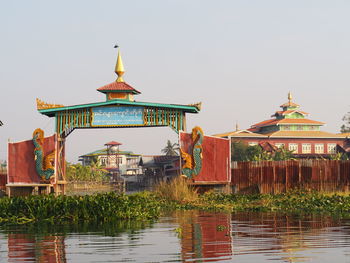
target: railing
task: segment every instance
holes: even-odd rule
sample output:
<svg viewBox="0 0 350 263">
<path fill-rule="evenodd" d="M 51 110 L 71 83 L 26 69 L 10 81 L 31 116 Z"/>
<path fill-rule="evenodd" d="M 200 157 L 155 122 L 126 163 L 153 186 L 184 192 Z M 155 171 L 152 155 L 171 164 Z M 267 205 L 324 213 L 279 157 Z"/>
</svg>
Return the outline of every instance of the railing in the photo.
<svg viewBox="0 0 350 263">
<path fill-rule="evenodd" d="M 295 188 L 310 189 L 318 191 L 330 192 L 343 191 L 341 192 L 349 191 L 350 187 L 350 161 L 322 160 L 300 160 L 296 161 L 269 161 L 247 162 L 232 162 L 232 178 L 231 183 L 235 192 L 249 192 L 256 191 L 262 193 L 279 193 L 288 191 Z"/>
</svg>

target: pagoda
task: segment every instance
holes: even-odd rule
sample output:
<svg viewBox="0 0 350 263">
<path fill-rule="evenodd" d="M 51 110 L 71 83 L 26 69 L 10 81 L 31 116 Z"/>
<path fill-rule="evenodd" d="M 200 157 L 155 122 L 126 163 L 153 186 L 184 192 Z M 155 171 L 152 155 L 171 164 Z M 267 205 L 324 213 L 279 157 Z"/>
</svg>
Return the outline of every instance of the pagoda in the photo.
<svg viewBox="0 0 350 263">
<path fill-rule="evenodd" d="M 347 134 L 338 134 L 322 131 L 321 128 L 326 123 L 307 118 L 309 114 L 301 110 L 299 105 L 292 101 L 293 99 L 290 91 L 288 94 L 288 101 L 280 106 L 282 110 L 274 112 L 271 119 L 265 120 L 252 125 L 249 129 L 240 130 L 236 127 L 235 131 L 213 135 L 218 137 L 229 138 L 233 141 L 241 141 L 246 143 L 251 146 L 258 145 L 264 150 L 270 152 L 278 150 L 278 148 L 284 148 L 294 153 L 295 157 L 306 158 L 312 158 L 325 157 L 340 152 L 348 152 L 350 143 Z"/>
<path fill-rule="evenodd" d="M 137 95 L 142 93 L 138 91 L 125 82 L 122 76 L 123 76 L 125 72 L 121 56 L 120 50 L 118 50 L 118 54 L 117 61 L 115 69 L 115 72 L 118 76 L 118 78 L 113 82 L 97 89 L 97 91 L 106 94 L 106 100 L 108 101 L 117 99 L 122 100 L 135 101 L 134 99 L 134 95 Z"/>
<path fill-rule="evenodd" d="M 320 131 L 320 127 L 324 125 L 325 123 L 313 120 L 306 118 L 309 114 L 306 112 L 299 110 L 300 106 L 292 101 L 292 95 L 290 91 L 288 94 L 288 101 L 280 106 L 282 109 L 281 111 L 277 111 L 270 117 L 274 117 L 272 119 L 266 120 L 252 125 L 248 130 L 252 132 L 263 134 L 270 134 L 281 131 L 288 131 L 286 132 L 295 131 L 307 132 L 314 131 Z"/>
</svg>

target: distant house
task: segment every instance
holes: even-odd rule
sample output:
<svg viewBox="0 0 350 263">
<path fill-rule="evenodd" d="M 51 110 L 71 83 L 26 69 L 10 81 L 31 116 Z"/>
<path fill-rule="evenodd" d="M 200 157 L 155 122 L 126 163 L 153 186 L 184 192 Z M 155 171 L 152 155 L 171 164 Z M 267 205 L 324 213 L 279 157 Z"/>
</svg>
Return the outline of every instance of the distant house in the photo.
<svg viewBox="0 0 350 263">
<path fill-rule="evenodd" d="M 238 130 L 215 135 L 215 136 L 225 138 L 230 138 L 231 142 L 242 141 L 251 146 L 258 145 L 267 151 L 272 152 L 282 147 L 293 152 L 295 157 L 300 158 L 307 158 L 328 157 L 338 152 L 345 152 L 350 153 L 350 134 L 338 134 L 322 131 L 321 128 L 325 123 L 313 120 L 307 118 L 308 114 L 300 109 L 298 104 L 292 102 L 292 97 L 290 92 L 288 95 L 288 102 L 281 105 L 282 111 L 277 111 L 271 116 L 272 118 L 252 125 L 247 130 Z"/>
<path fill-rule="evenodd" d="M 119 151 L 113 154 L 107 154 L 107 148 L 103 149 L 97 150 L 96 151 L 79 156 L 79 161 L 81 161 L 83 166 L 91 165 L 93 162 L 97 162 L 98 165 L 105 168 L 110 167 L 117 167 L 121 175 L 137 175 L 142 173 L 142 169 L 139 165 L 141 155 L 132 153 L 131 151 Z"/>
<path fill-rule="evenodd" d="M 141 156 L 139 165 L 142 167 L 143 172 L 145 176 L 151 176 L 159 180 L 167 180 L 171 178 L 180 174 L 180 157 L 178 156 L 160 155 L 145 155 Z"/>
</svg>

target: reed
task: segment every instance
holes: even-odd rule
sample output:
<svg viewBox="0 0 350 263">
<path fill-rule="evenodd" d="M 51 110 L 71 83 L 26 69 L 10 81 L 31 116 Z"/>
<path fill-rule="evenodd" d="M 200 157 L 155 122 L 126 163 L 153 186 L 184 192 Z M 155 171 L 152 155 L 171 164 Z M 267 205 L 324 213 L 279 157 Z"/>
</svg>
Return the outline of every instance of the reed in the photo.
<svg viewBox="0 0 350 263">
<path fill-rule="evenodd" d="M 172 201 L 177 202 L 181 204 L 194 202 L 198 200 L 198 196 L 199 196 L 196 189 L 192 186 L 187 183 L 187 179 L 179 176 L 177 176 L 169 182 L 160 182 L 155 188 L 155 194 L 167 201 Z"/>
</svg>

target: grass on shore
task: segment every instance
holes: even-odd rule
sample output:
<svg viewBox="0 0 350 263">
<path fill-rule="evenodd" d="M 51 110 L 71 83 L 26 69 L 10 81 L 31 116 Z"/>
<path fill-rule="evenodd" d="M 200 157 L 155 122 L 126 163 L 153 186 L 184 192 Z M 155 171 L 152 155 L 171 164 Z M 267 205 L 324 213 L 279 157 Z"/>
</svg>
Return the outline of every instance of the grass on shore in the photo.
<svg viewBox="0 0 350 263">
<path fill-rule="evenodd" d="M 199 196 L 196 189 L 192 186 L 188 184 L 187 185 L 186 179 L 179 176 L 168 182 L 160 182 L 155 188 L 155 194 L 161 198 L 167 201 L 176 202 L 181 204 L 181 203 L 185 204 L 190 202 L 194 202 L 198 200 Z"/>
<path fill-rule="evenodd" d="M 208 193 L 199 196 L 196 191 L 179 178 L 169 184 L 160 184 L 154 192 L 145 192 L 129 195 L 109 193 L 80 196 L 60 196 L 56 197 L 52 195 L 7 198 L 9 197 L 0 198 L 0 224 L 22 224 L 35 222 L 62 223 L 93 222 L 113 222 L 120 219 L 127 219 L 148 220 L 158 218 L 164 209 L 179 210 L 195 209 L 204 210 L 215 210 L 232 212 L 239 211 L 257 211 L 266 212 L 271 211 L 285 213 L 326 213 L 335 214 L 345 217 L 350 216 L 350 195 L 336 194 L 325 194 L 316 192 L 296 191 L 274 195 L 268 194 L 236 195 Z"/>
</svg>

